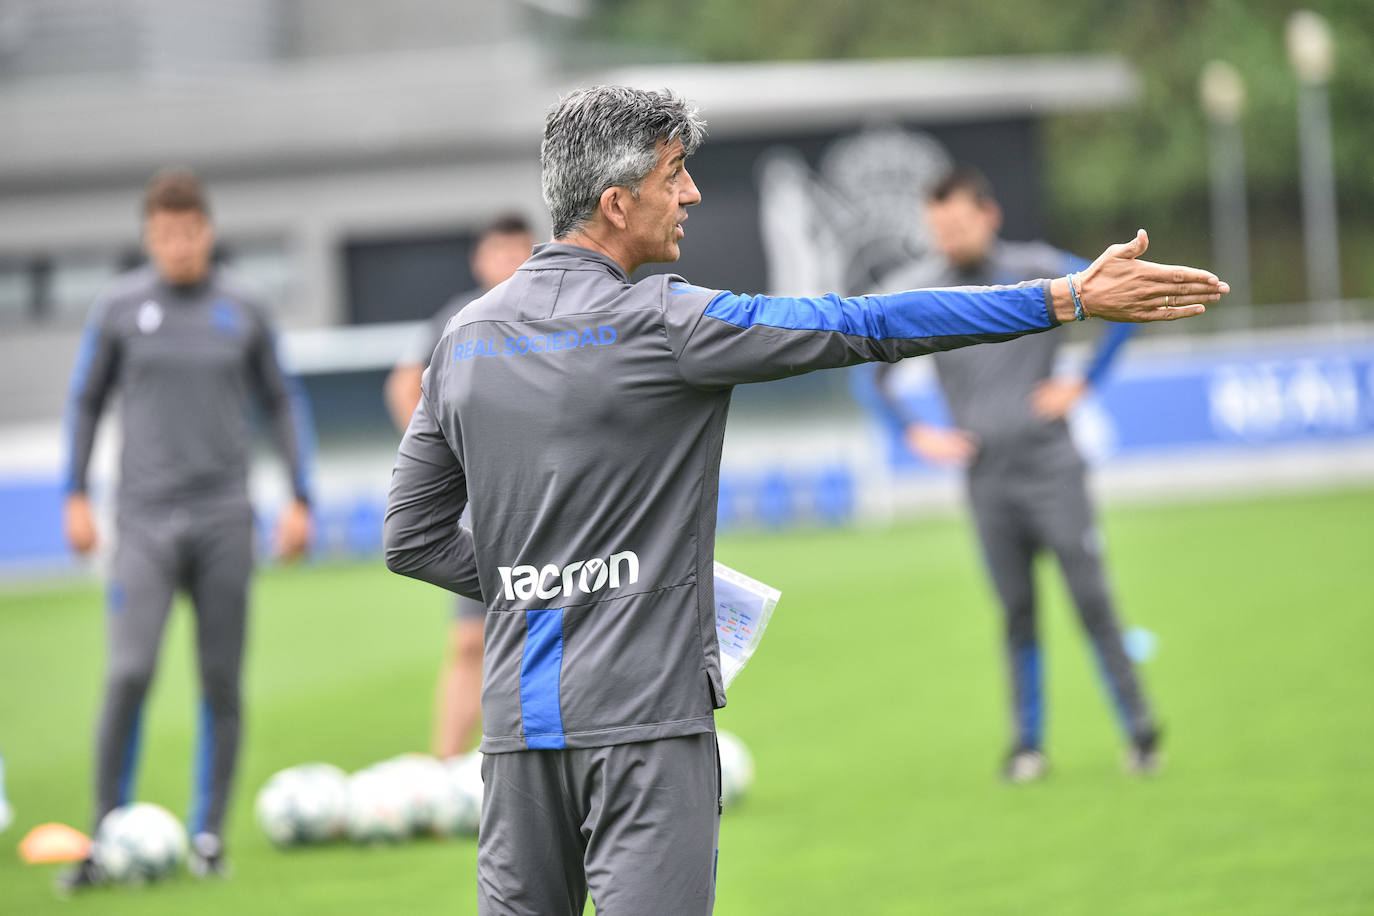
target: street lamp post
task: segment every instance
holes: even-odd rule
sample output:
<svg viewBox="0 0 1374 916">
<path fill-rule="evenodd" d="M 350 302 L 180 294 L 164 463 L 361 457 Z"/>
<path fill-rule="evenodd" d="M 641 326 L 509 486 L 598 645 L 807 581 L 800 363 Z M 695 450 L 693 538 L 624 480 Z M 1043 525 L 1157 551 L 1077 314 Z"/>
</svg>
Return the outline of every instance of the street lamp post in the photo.
<svg viewBox="0 0 1374 916">
<path fill-rule="evenodd" d="M 1209 123 L 1211 218 L 1215 268 L 1231 286 L 1227 309 L 1222 310 L 1223 321 L 1232 326 L 1245 326 L 1251 324 L 1251 307 L 1250 260 L 1244 148 L 1240 125 L 1245 103 L 1245 90 L 1240 75 L 1231 64 L 1213 60 L 1204 67 L 1199 82 L 1199 96 Z"/>
<path fill-rule="evenodd" d="M 1332 322 L 1340 318 L 1340 266 L 1338 220 L 1327 85 L 1334 65 L 1334 47 L 1329 25 L 1318 13 L 1301 9 L 1290 16 L 1287 23 L 1286 38 L 1290 61 L 1299 80 L 1298 112 L 1304 233 L 1310 306 L 1314 320 Z"/>
</svg>

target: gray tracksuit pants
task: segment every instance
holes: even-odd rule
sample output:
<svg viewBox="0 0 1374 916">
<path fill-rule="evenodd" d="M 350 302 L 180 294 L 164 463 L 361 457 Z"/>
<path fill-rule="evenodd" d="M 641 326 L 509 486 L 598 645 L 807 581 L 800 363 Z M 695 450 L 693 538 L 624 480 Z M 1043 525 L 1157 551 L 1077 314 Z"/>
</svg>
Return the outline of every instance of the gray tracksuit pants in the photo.
<svg viewBox="0 0 1374 916">
<path fill-rule="evenodd" d="M 478 859 L 479 912 L 486 916 L 556 916 L 582 914 L 589 889 L 599 916 L 708 916 L 713 909 L 720 809 L 719 761 L 713 733 L 599 747 L 489 754 L 482 759 L 485 794 Z"/>
<path fill-rule="evenodd" d="M 117 525 L 117 539 L 107 598 L 108 657 L 104 700 L 97 733 L 96 819 L 133 800 L 133 780 L 139 751 L 141 708 L 155 670 L 163 630 L 175 591 L 186 591 L 194 607 L 202 699 L 189 831 L 220 834 L 234 772 L 240 731 L 240 674 L 244 644 L 248 585 L 252 564 L 252 511 L 246 501 L 193 508 L 120 507 Z"/>
<path fill-rule="evenodd" d="M 1104 680 L 1126 733 L 1138 735 L 1153 729 L 1153 720 L 1133 665 L 1128 657 L 1104 570 L 1102 537 L 1096 523 L 1081 461 L 1075 456 L 1054 467 L 1043 465 L 1030 474 L 1008 474 L 1002 466 L 992 473 L 970 472 L 967 482 L 969 497 L 987 568 L 1004 611 L 1013 721 L 1013 741 L 1017 746 L 1040 747 L 1043 735 L 1042 664 L 1037 632 L 1033 561 L 1038 552 L 1047 549 L 1055 555 L 1083 626 L 1092 642 Z"/>
</svg>

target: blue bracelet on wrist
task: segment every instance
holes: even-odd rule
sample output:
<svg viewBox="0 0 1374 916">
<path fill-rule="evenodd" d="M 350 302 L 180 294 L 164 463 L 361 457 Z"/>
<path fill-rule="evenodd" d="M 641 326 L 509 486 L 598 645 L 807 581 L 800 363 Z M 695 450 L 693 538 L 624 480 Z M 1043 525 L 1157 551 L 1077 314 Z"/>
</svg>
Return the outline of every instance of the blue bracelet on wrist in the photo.
<svg viewBox="0 0 1374 916">
<path fill-rule="evenodd" d="M 1069 284 L 1074 306 L 1074 320 L 1080 322 L 1085 320 L 1089 317 L 1084 308 L 1075 282 L 1076 274 L 1070 273 L 1065 277 Z"/>
</svg>

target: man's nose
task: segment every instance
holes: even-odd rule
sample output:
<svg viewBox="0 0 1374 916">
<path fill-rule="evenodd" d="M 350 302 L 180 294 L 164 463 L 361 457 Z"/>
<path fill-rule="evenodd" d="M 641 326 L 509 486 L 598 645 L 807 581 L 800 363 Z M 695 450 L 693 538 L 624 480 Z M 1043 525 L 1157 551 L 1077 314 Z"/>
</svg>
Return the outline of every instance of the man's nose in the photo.
<svg viewBox="0 0 1374 916">
<path fill-rule="evenodd" d="M 681 194 L 681 201 L 684 206 L 695 205 L 701 201 L 702 197 L 690 174 L 684 171 L 684 175 L 686 181 Z"/>
</svg>

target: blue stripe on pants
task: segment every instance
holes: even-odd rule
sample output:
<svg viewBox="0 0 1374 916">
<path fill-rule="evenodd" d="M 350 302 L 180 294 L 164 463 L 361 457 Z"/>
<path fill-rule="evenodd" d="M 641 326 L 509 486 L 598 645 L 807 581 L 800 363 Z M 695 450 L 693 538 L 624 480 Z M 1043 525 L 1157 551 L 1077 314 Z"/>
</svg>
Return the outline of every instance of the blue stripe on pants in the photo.
<svg viewBox="0 0 1374 916">
<path fill-rule="evenodd" d="M 520 690 L 523 732 L 529 749 L 561 749 L 566 747 L 560 704 L 560 687 L 563 646 L 564 609 L 526 610 L 526 637 L 521 667 Z"/>
<path fill-rule="evenodd" d="M 207 818 L 211 792 L 215 745 L 215 725 L 213 713 L 208 699 L 202 699 L 200 711 L 200 725 L 198 745 L 193 776 L 193 797 L 189 823 L 189 832 L 192 836 L 204 830 Z"/>
<path fill-rule="evenodd" d="M 1013 675 L 1016 679 L 1018 706 L 1016 713 L 1020 744 L 1024 747 L 1039 749 L 1043 736 L 1042 667 L 1041 653 L 1038 644 L 1032 643 L 1013 650 Z"/>
<path fill-rule="evenodd" d="M 132 792 L 141 742 L 141 725 L 143 706 L 141 701 L 130 723 L 121 762 L 117 786 L 116 805 L 120 807 L 130 804 L 132 800 Z"/>
</svg>

